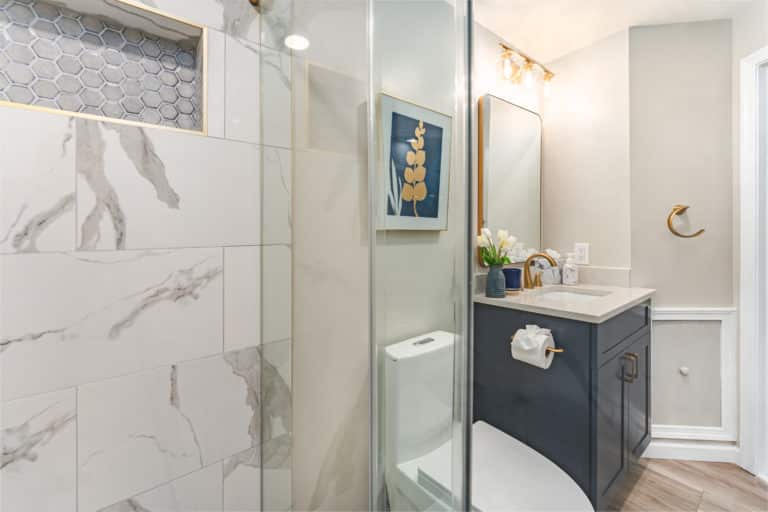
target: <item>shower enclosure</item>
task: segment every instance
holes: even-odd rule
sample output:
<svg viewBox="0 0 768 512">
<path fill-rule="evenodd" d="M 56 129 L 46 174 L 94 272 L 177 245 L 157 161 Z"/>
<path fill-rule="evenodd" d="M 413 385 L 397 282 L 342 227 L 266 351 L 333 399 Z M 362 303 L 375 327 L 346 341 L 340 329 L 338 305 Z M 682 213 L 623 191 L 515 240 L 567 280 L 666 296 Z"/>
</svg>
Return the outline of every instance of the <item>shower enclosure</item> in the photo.
<svg viewBox="0 0 768 512">
<path fill-rule="evenodd" d="M 0 466 L 0 511 L 5 512 L 286 510 L 290 508 L 291 385 L 290 298 L 291 245 L 290 218 L 290 59 L 283 46 L 261 37 L 263 16 L 248 2 L 107 1 L 0 0 L 0 432 L 3 451 Z"/>
<path fill-rule="evenodd" d="M 250 511 L 399 509 L 404 448 L 387 440 L 394 416 L 385 407 L 388 384 L 408 393 L 407 380 L 384 379 L 387 349 L 409 339 L 434 357 L 431 378 L 418 382 L 426 410 L 437 410 L 433 446 L 416 445 L 416 451 L 441 455 L 440 476 L 403 472 L 408 499 L 440 510 L 465 509 L 468 502 L 467 438 L 468 417 L 470 176 L 467 120 L 470 2 L 439 0 L 260 0 L 255 7 L 250 0 L 0 0 L 0 445 L 0 512 Z M 310 46 L 300 50 L 286 45 L 287 35 L 303 36 Z"/>
</svg>

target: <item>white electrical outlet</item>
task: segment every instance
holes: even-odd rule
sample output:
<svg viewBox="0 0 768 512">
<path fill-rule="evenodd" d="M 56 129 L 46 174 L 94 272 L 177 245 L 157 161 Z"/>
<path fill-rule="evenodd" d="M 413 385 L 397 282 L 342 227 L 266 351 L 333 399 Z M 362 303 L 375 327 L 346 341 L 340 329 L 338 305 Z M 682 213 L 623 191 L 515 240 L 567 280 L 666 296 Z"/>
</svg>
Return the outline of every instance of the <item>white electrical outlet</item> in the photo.
<svg viewBox="0 0 768 512">
<path fill-rule="evenodd" d="M 590 257 L 589 259 L 590 243 L 575 243 L 574 246 L 575 259 L 575 263 L 581 265 L 589 265 Z"/>
</svg>

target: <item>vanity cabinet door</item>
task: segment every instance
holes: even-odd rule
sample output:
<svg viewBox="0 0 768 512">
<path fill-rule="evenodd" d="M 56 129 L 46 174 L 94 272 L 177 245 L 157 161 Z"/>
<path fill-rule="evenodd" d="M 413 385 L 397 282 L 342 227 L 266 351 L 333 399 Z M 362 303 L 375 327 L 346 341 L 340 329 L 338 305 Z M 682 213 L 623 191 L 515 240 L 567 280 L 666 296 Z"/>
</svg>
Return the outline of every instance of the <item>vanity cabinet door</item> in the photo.
<svg viewBox="0 0 768 512">
<path fill-rule="evenodd" d="M 624 354 L 618 354 L 603 364 L 598 370 L 597 425 L 597 438 L 598 442 L 597 457 L 597 491 L 599 499 L 603 498 L 611 488 L 612 484 L 623 475 L 627 468 L 626 453 L 625 420 L 626 416 L 625 381 L 626 380 Z"/>
<path fill-rule="evenodd" d="M 627 349 L 626 354 L 629 358 L 626 364 L 630 373 L 631 382 L 627 383 L 628 423 L 627 441 L 629 450 L 633 456 L 640 458 L 650 439 L 650 334 L 646 334 L 635 342 Z"/>
</svg>

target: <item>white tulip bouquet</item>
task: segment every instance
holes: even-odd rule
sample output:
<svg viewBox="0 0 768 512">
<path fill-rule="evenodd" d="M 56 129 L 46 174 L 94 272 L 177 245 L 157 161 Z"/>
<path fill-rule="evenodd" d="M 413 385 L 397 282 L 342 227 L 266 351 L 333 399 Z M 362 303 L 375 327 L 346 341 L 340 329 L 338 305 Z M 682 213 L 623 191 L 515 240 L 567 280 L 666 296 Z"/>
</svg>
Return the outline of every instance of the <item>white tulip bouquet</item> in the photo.
<svg viewBox="0 0 768 512">
<path fill-rule="evenodd" d="M 480 249 L 481 258 L 486 266 L 497 266 L 511 263 L 509 256 L 517 242 L 516 236 L 510 236 L 507 230 L 498 230 L 497 235 L 497 240 L 494 244 L 491 231 L 487 228 L 483 228 L 480 235 L 477 236 L 477 244 Z"/>
</svg>

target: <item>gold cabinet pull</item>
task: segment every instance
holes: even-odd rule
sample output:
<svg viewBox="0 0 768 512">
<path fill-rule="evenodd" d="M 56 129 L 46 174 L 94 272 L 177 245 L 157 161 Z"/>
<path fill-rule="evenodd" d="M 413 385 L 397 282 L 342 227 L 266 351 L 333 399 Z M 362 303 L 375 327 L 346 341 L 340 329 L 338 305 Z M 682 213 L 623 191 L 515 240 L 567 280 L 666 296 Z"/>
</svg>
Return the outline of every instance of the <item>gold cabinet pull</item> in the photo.
<svg viewBox="0 0 768 512">
<path fill-rule="evenodd" d="M 678 231 L 674 226 L 673 222 L 675 217 L 684 213 L 688 210 L 689 206 L 687 205 L 674 205 L 669 215 L 667 220 L 667 224 L 668 228 L 672 234 L 678 237 L 683 238 L 694 238 L 699 236 L 705 232 L 705 229 L 701 229 L 694 233 L 690 234 L 683 234 Z"/>
<path fill-rule="evenodd" d="M 639 376 L 639 355 L 636 353 L 625 353 L 621 358 L 632 363 L 632 370 L 628 376 L 622 372 L 622 378 L 625 382 L 629 383 L 633 383 Z"/>
</svg>

